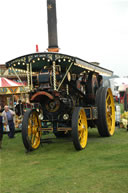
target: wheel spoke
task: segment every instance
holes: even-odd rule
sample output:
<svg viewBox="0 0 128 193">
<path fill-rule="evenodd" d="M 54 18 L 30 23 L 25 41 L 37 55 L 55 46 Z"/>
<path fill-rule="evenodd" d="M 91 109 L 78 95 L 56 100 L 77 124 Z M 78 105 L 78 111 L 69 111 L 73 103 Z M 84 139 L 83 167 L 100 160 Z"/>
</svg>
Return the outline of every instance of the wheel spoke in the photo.
<svg viewBox="0 0 128 193">
<path fill-rule="evenodd" d="M 84 128 L 81 132 L 80 136 L 79 137 L 80 142 L 83 147 L 85 143 L 86 131 Z"/>
<path fill-rule="evenodd" d="M 107 94 L 106 100 L 107 104 L 110 98 L 109 94 L 107 93 Z"/>
<path fill-rule="evenodd" d="M 35 140 L 35 137 L 33 133 L 31 140 L 31 144 L 33 145 Z"/>
</svg>

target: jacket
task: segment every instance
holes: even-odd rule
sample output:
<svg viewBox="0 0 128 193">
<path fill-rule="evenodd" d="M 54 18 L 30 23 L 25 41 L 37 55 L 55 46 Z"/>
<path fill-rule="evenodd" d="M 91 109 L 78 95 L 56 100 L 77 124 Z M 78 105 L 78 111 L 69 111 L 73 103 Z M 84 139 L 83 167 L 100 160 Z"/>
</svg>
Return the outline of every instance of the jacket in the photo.
<svg viewBox="0 0 128 193">
<path fill-rule="evenodd" d="M 4 124 L 8 125 L 7 115 L 6 114 L 5 109 L 2 113 L 3 118 L 4 120 Z M 13 117 L 15 114 L 15 112 L 11 110 L 9 110 Z"/>
</svg>

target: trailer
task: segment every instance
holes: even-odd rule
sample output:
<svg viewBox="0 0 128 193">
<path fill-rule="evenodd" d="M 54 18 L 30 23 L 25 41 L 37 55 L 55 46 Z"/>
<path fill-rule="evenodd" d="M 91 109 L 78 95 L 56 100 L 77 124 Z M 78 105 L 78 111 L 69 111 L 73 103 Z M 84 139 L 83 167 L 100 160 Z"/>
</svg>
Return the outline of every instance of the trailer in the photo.
<svg viewBox="0 0 128 193">
<path fill-rule="evenodd" d="M 24 70 L 28 75 L 28 90 L 31 103 L 40 103 L 40 108 L 39 113 L 36 109 L 28 110 L 24 115 L 22 126 L 22 137 L 25 148 L 29 151 L 37 149 L 40 145 L 43 131 L 50 131 L 54 133 L 57 138 L 71 136 L 74 146 L 76 150 L 81 150 L 86 147 L 88 138 L 88 127 L 97 127 L 101 137 L 108 137 L 113 135 L 115 131 L 115 107 L 111 89 L 107 87 L 103 87 L 102 83 L 103 81 L 102 76 L 111 76 L 114 72 L 96 65 L 76 57 L 60 53 L 57 40 L 56 4 L 55 0 L 47 0 L 48 26 L 49 41 L 48 52 L 41 52 L 25 55 L 12 60 L 6 63 L 7 68 Z M 50 122 L 50 127 L 47 126 Z"/>
</svg>

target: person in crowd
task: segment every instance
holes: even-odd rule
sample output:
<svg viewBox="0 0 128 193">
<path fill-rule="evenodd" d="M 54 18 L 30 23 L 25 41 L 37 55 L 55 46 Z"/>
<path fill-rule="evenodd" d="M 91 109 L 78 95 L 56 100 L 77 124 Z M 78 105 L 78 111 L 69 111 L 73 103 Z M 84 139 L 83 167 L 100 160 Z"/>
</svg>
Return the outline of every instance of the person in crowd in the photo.
<svg viewBox="0 0 128 193">
<path fill-rule="evenodd" d="M 18 104 L 16 104 L 15 111 L 16 115 L 20 116 L 23 115 L 24 111 L 23 113 L 23 104 L 21 100 L 20 101 L 19 99 Z"/>
<path fill-rule="evenodd" d="M 2 114 L 4 122 L 4 123 L 7 127 L 8 124 L 10 132 L 8 134 L 9 138 L 14 138 L 15 132 L 15 127 L 13 118 L 15 114 L 15 112 L 9 109 L 10 108 L 6 105 L 4 108 L 4 112 L 3 110 Z"/>
<path fill-rule="evenodd" d="M 118 99 L 118 103 L 120 103 L 120 93 L 118 91 L 118 96 L 117 94 Z"/>
<path fill-rule="evenodd" d="M 2 144 L 3 134 L 3 121 L 2 112 L 2 108 L 0 104 L 0 150 L 2 148 Z"/>
</svg>

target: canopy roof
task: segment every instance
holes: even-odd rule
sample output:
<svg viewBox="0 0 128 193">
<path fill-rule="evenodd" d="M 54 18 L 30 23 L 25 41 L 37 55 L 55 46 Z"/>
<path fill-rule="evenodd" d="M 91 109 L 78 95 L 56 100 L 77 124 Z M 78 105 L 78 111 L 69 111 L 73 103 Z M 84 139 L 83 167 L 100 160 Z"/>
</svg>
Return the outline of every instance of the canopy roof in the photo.
<svg viewBox="0 0 128 193">
<path fill-rule="evenodd" d="M 61 65 L 61 69 L 64 71 L 72 64 L 70 71 L 71 73 L 75 73 L 78 74 L 86 70 L 91 71 L 93 71 L 105 76 L 110 76 L 114 73 L 113 72 L 109 70 L 96 65 L 83 60 L 75 57 L 63 54 L 57 53 L 48 52 L 45 52 L 41 53 L 35 53 L 27 55 L 22 56 L 14 59 L 10 61 L 6 62 L 6 67 L 8 68 L 12 67 L 18 69 L 27 70 L 27 66 L 31 64 L 32 70 L 34 72 L 38 72 L 51 66 L 52 66 L 54 60 L 56 63 L 56 65 Z"/>
</svg>

